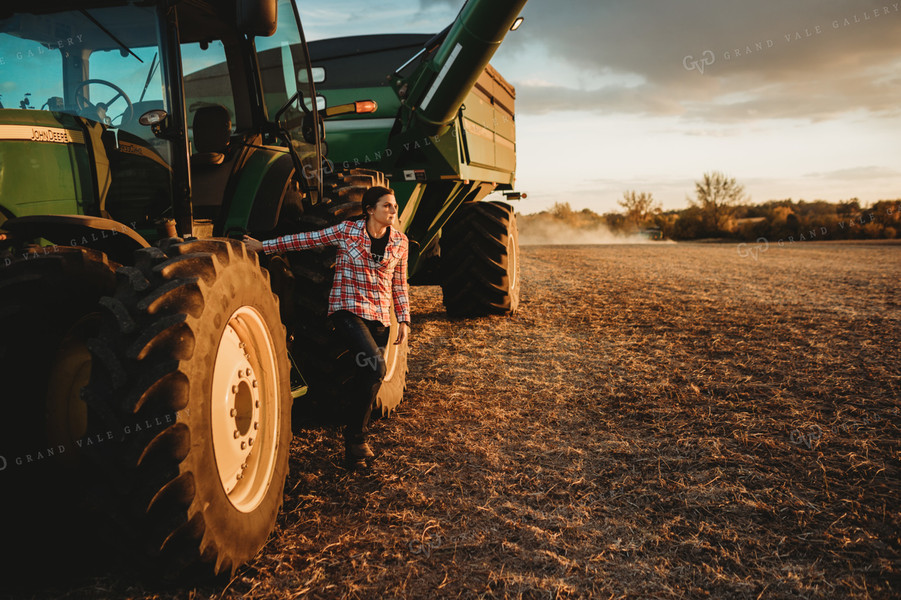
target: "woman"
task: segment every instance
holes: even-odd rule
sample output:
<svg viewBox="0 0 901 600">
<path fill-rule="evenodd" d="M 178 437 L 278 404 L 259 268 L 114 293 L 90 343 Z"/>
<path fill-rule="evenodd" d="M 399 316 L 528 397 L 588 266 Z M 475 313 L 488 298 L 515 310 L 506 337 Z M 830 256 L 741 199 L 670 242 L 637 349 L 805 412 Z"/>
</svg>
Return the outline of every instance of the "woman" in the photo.
<svg viewBox="0 0 901 600">
<path fill-rule="evenodd" d="M 385 348 L 388 341 L 390 323 L 391 297 L 400 332 L 394 345 L 403 343 L 408 336 L 410 315 L 407 275 L 408 241 L 405 235 L 393 227 L 397 220 L 398 208 L 393 189 L 377 186 L 365 191 L 361 202 L 363 213 L 362 219 L 343 222 L 322 230 L 290 235 L 262 242 L 246 235 L 243 240 L 251 251 L 271 253 L 307 249 L 330 245 L 338 247 L 334 281 L 329 298 L 329 314 L 337 331 L 355 358 L 357 369 L 352 397 L 345 415 L 344 437 L 347 465 L 352 468 L 366 466 L 366 459 L 375 456 L 367 443 L 370 414 L 386 370 L 380 348 Z"/>
</svg>

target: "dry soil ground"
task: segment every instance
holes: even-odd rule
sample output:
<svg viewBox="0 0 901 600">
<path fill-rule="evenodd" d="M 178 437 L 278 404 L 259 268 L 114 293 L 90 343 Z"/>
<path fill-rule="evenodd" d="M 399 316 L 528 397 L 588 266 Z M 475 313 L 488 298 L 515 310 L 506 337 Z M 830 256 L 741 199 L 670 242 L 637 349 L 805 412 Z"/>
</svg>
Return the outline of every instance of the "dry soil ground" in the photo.
<svg viewBox="0 0 901 600">
<path fill-rule="evenodd" d="M 901 245 L 799 243 L 756 250 L 735 245 L 667 244 L 523 247 L 522 304 L 515 317 L 451 321 L 443 313 L 439 288 L 413 288 L 414 325 L 408 394 L 397 413 L 374 426 L 379 458 L 369 474 L 348 474 L 339 465 L 341 445 L 335 428 L 314 424 L 303 428 L 295 438 L 285 506 L 275 533 L 260 555 L 230 581 L 197 587 L 159 587 L 116 574 L 34 592 L 40 597 L 189 598 L 896 598 L 901 594 L 901 377 L 899 368 Z"/>
</svg>

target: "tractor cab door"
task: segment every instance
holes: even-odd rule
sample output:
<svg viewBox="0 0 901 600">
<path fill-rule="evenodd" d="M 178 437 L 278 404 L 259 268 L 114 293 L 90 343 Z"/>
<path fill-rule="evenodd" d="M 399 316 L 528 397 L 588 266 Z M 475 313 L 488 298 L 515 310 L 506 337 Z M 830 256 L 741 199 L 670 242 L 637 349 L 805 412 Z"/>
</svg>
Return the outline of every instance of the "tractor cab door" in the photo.
<svg viewBox="0 0 901 600">
<path fill-rule="evenodd" d="M 295 201 L 304 191 L 290 183 L 297 169 L 286 145 L 289 141 L 301 162 L 304 188 L 316 191 L 320 163 L 319 140 L 311 125 L 318 117 L 310 99 L 315 98 L 304 42 L 293 3 L 289 0 L 277 2 L 278 24 L 272 36 L 243 35 L 232 23 L 212 21 L 209 16 L 201 18 L 190 4 L 179 7 L 180 48 L 190 155 L 191 197 L 197 235 L 226 235 L 236 230 L 267 230 L 273 227 L 285 205 Z M 271 122 L 277 114 L 285 135 L 276 136 Z M 304 138 L 304 125 L 310 130 Z"/>
</svg>

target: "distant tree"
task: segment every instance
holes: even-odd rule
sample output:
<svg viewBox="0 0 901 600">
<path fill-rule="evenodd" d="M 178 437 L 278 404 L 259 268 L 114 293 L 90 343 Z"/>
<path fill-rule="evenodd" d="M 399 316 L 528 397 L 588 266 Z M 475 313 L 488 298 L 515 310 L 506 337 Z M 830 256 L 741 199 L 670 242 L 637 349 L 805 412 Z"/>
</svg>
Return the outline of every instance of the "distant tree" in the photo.
<svg viewBox="0 0 901 600">
<path fill-rule="evenodd" d="M 666 212 L 658 211 L 652 217 L 652 222 L 653 226 L 659 228 L 664 238 L 670 238 L 672 234 L 675 225 L 679 217 L 679 211 L 671 210 Z"/>
<path fill-rule="evenodd" d="M 734 178 L 730 178 L 720 172 L 715 172 L 704 173 L 701 181 L 696 182 L 696 198 L 688 201 L 694 206 L 700 209 L 705 226 L 712 232 L 718 232 L 723 230 L 731 215 L 731 209 L 745 200 L 744 187 L 738 184 Z"/>
<path fill-rule="evenodd" d="M 858 215 L 861 211 L 860 200 L 856 198 L 852 198 L 849 200 L 840 202 L 837 207 L 836 210 L 839 215 L 844 217 Z"/>
<path fill-rule="evenodd" d="M 556 202 L 550 210 L 550 213 L 556 218 L 563 220 L 570 218 L 573 213 L 573 210 L 568 202 Z"/>
<path fill-rule="evenodd" d="M 626 229 L 626 219 L 622 214 L 616 213 L 606 213 L 602 215 L 603 222 L 610 231 L 617 232 L 621 232 Z"/>
<path fill-rule="evenodd" d="M 578 214 L 573 210 L 568 202 L 556 202 L 550 210 L 551 216 L 556 220 L 573 227 L 577 227 L 579 224 Z"/>
<path fill-rule="evenodd" d="M 654 214 L 660 212 L 660 205 L 654 201 L 652 194 L 647 192 L 638 192 L 630 190 L 623 193 L 623 199 L 617 203 L 625 209 L 625 216 L 626 220 L 630 221 L 637 227 L 642 226 Z"/>
<path fill-rule="evenodd" d="M 696 239 L 703 237 L 702 224 L 702 212 L 697 206 L 692 206 L 679 212 L 678 216 L 670 229 L 669 234 L 673 239 L 680 240 L 687 240 Z"/>
<path fill-rule="evenodd" d="M 602 216 L 587 208 L 585 208 L 577 213 L 582 223 L 582 226 L 589 227 L 594 227 L 603 224 L 604 220 Z"/>
</svg>

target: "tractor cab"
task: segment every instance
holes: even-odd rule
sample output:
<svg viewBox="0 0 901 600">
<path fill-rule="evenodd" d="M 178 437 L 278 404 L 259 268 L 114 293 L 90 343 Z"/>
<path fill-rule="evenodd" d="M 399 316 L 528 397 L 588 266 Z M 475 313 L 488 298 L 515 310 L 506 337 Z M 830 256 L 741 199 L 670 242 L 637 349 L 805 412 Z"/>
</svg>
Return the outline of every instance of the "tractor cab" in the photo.
<svg viewBox="0 0 901 600">
<path fill-rule="evenodd" d="M 10 218 L 43 215 L 83 215 L 119 221 L 150 239 L 157 237 L 161 222 L 174 219 L 180 235 L 191 235 L 197 225 L 208 235 L 246 226 L 251 216 L 268 225 L 283 204 L 316 187 L 320 160 L 318 128 L 303 125 L 317 120 L 312 79 L 303 50 L 305 45 L 294 5 L 290 0 L 248 0 L 235 3 L 193 2 L 81 2 L 78 9 L 59 2 L 36 2 L 0 12 L 0 223 Z M 268 207 L 252 208 L 262 188 L 279 197 L 268 200 Z M 271 122 L 275 115 L 294 129 Z"/>
</svg>

